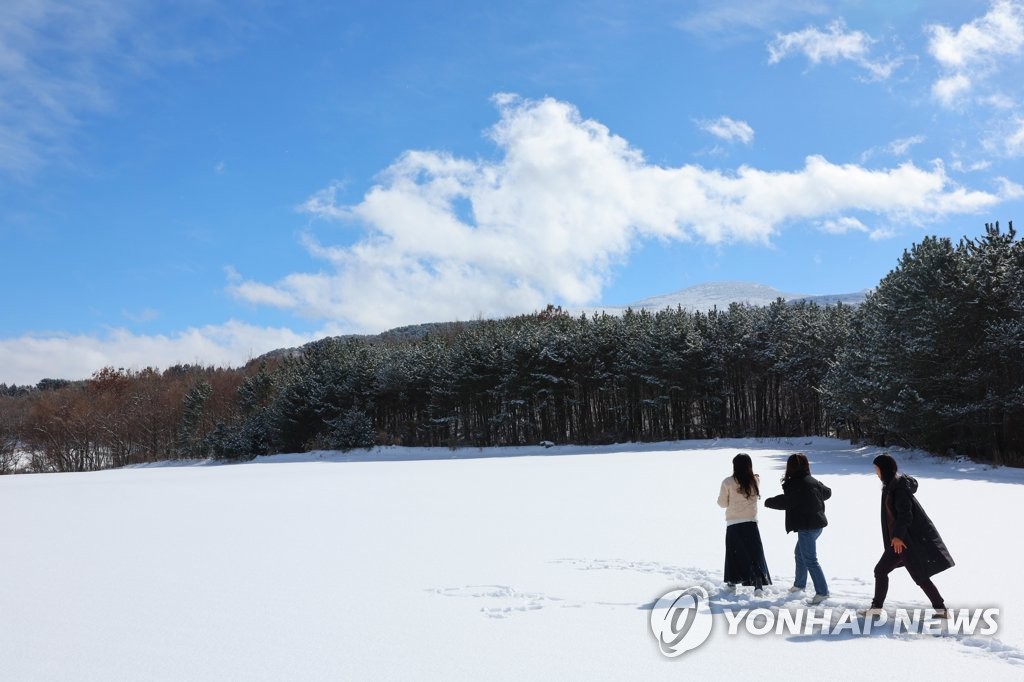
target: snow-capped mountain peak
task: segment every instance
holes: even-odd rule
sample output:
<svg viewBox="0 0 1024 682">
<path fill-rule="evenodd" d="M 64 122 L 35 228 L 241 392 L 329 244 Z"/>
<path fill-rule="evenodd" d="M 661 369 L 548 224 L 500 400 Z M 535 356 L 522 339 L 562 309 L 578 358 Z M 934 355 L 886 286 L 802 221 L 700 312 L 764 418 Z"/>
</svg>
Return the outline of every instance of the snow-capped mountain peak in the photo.
<svg viewBox="0 0 1024 682">
<path fill-rule="evenodd" d="M 812 295 L 801 293 L 783 292 L 765 284 L 739 281 L 720 281 L 703 283 L 671 293 L 643 299 L 624 306 L 601 306 L 594 308 L 596 312 L 604 311 L 610 313 L 620 312 L 627 308 L 653 310 L 681 307 L 692 311 L 706 311 L 714 308 L 725 309 L 733 302 L 755 306 L 763 306 L 768 305 L 781 298 L 791 303 L 804 300 L 816 302 L 820 305 L 835 304 L 839 302 L 849 305 L 859 305 L 870 290 L 843 294 Z"/>
</svg>

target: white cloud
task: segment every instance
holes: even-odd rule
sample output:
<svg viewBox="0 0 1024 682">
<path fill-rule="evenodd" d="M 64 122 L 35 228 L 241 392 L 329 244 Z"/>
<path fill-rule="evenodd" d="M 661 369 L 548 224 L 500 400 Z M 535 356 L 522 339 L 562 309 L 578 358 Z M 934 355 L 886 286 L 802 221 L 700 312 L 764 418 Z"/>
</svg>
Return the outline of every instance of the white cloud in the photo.
<svg viewBox="0 0 1024 682">
<path fill-rule="evenodd" d="M 873 241 L 879 241 L 892 238 L 896 236 L 896 232 L 894 230 L 887 228 L 877 228 L 870 231 L 869 238 Z"/>
<path fill-rule="evenodd" d="M 986 152 L 995 156 L 1010 159 L 1024 158 L 1024 117 L 1017 115 L 1007 118 L 992 122 L 984 134 L 982 141 L 982 146 Z"/>
<path fill-rule="evenodd" d="M 1007 110 L 1015 108 L 1017 105 L 1014 99 L 1004 93 L 994 93 L 980 99 L 980 104 L 984 106 L 1000 109 Z"/>
<path fill-rule="evenodd" d="M 986 63 L 998 56 L 1019 54 L 1024 46 L 1024 4 L 1018 0 L 997 0 L 985 15 L 953 30 L 941 25 L 932 25 L 927 29 L 930 34 L 929 51 L 943 66 L 954 69 L 966 68 L 973 65 Z"/>
<path fill-rule="evenodd" d="M 136 335 L 124 329 L 113 329 L 103 335 L 28 335 L 10 338 L 0 338 L 0 383 L 33 385 L 43 378 L 85 379 L 101 368 L 109 366 L 137 369 L 153 366 L 164 369 L 175 364 L 186 363 L 221 366 L 239 366 L 251 359 L 272 350 L 297 346 L 329 333 L 299 334 L 284 328 L 260 327 L 236 321 L 230 321 L 224 324 L 193 328 L 171 335 Z"/>
<path fill-rule="evenodd" d="M 933 93 L 942 104 L 952 107 L 973 89 L 977 82 L 985 79 L 1002 66 L 1001 61 L 1009 57 L 1015 57 L 1024 52 L 1024 0 L 996 0 L 986 14 L 954 29 L 939 25 L 928 26 L 926 30 L 929 35 L 929 52 L 946 72 L 933 86 Z"/>
<path fill-rule="evenodd" d="M 892 229 L 885 227 L 870 228 L 858 219 L 850 217 L 839 217 L 841 218 L 824 220 L 819 223 L 819 229 L 827 234 L 840 235 L 852 232 L 858 232 L 867 234 L 869 239 L 873 241 L 877 241 L 894 237 L 896 233 Z"/>
<path fill-rule="evenodd" d="M 922 143 L 927 139 L 922 135 L 915 135 L 909 137 L 896 139 L 886 145 L 872 148 L 861 154 L 861 159 L 862 163 L 879 154 L 883 154 L 896 157 L 905 157 L 912 147 Z"/>
<path fill-rule="evenodd" d="M 330 219 L 345 219 L 351 217 L 351 213 L 347 210 L 338 206 L 336 202 L 337 192 L 343 188 L 343 183 L 335 181 L 322 190 L 318 191 L 299 207 L 302 211 L 321 218 Z"/>
<path fill-rule="evenodd" d="M 957 103 L 972 87 L 972 80 L 965 74 L 960 73 L 941 78 L 934 83 L 932 87 L 932 92 L 936 99 L 945 106 L 950 107 Z"/>
<path fill-rule="evenodd" d="M 851 231 L 869 232 L 868 227 L 863 224 L 860 220 L 850 217 L 839 217 L 841 218 L 825 220 L 819 223 L 820 230 L 829 234 L 841 235 Z"/>
<path fill-rule="evenodd" d="M 809 27 L 801 31 L 784 34 L 777 34 L 775 40 L 768 44 L 769 62 L 773 64 L 794 53 L 802 53 L 813 63 L 817 64 L 823 61 L 835 62 L 841 59 L 845 59 L 854 61 L 865 58 L 869 51 L 871 40 L 865 33 L 859 31 L 845 32 L 845 24 L 841 21 L 836 21 L 828 25 L 828 32 L 823 32 L 814 27 Z"/>
<path fill-rule="evenodd" d="M 1018 117 L 1015 122 L 1017 128 L 1010 133 L 1006 140 L 1006 149 L 1009 154 L 1013 156 L 1020 156 L 1024 155 L 1024 119 Z"/>
<path fill-rule="evenodd" d="M 993 164 L 988 160 L 982 160 L 966 163 L 961 159 L 956 158 L 950 163 L 950 167 L 957 172 L 976 172 L 988 169 Z"/>
<path fill-rule="evenodd" d="M 924 142 L 926 138 L 922 135 L 916 135 L 910 137 L 898 139 L 891 142 L 887 148 L 890 153 L 895 156 L 905 156 L 911 147 Z"/>
<path fill-rule="evenodd" d="M 1024 186 L 1011 181 L 1004 177 L 996 178 L 996 180 L 999 187 L 1000 194 L 1010 200 L 1014 200 L 1024 198 Z"/>
<path fill-rule="evenodd" d="M 239 297 L 255 304 L 272 306 L 280 308 L 290 309 L 296 307 L 296 302 L 291 296 L 277 288 L 254 282 L 244 281 L 242 277 L 233 266 L 224 267 L 225 274 L 233 289 Z"/>
<path fill-rule="evenodd" d="M 829 24 L 826 31 L 822 31 L 815 27 L 809 27 L 801 31 L 784 34 L 777 34 L 774 40 L 768 44 L 769 64 L 775 64 L 793 54 L 802 54 L 815 65 L 825 62 L 834 64 L 842 60 L 854 62 L 869 72 L 873 79 L 882 80 L 888 78 L 899 65 L 899 60 L 878 61 L 869 58 L 872 45 L 875 41 L 863 31 L 847 31 L 844 22 L 840 19 Z"/>
<path fill-rule="evenodd" d="M 257 303 L 272 302 L 311 317 L 331 320 L 352 330 L 377 331 L 400 324 L 516 313 L 537 309 L 550 302 L 577 305 L 598 301 L 614 264 L 622 262 L 642 240 L 652 238 L 720 244 L 735 242 L 768 243 L 788 222 L 804 220 L 817 221 L 854 211 L 906 222 L 984 210 L 1000 202 L 1001 195 L 964 188 L 951 181 L 940 163 L 927 170 L 908 162 L 893 168 L 872 170 L 853 164 L 834 164 L 820 156 L 808 156 L 802 169 L 774 172 L 743 166 L 731 172 L 698 166 L 664 167 L 647 163 L 640 151 L 596 121 L 583 119 L 572 105 L 551 98 L 535 101 L 504 95 L 495 98 L 501 119 L 488 133 L 503 154 L 495 161 L 461 159 L 442 152 L 407 151 L 381 175 L 380 183 L 354 205 L 337 206 L 331 186 L 303 205 L 312 215 L 345 221 L 365 228 L 365 236 L 350 246 L 325 245 L 308 236 L 305 246 L 312 256 L 329 264 L 328 272 L 296 273 L 270 285 L 233 278 L 228 287 L 237 297 Z M 472 222 L 464 219 L 466 203 L 471 208 Z"/>
<path fill-rule="evenodd" d="M 747 122 L 734 120 L 726 116 L 722 116 L 715 120 L 703 121 L 698 121 L 698 126 L 707 132 L 727 142 L 731 142 L 738 141 L 748 145 L 754 140 L 754 130 Z"/>
</svg>

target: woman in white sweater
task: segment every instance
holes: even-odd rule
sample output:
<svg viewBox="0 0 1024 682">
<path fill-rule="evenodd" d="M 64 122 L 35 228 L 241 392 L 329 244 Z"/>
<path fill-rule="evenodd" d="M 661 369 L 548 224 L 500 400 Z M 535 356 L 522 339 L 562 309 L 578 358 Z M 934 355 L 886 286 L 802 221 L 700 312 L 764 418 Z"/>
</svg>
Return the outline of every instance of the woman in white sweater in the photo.
<svg viewBox="0 0 1024 682">
<path fill-rule="evenodd" d="M 759 494 L 759 476 L 753 472 L 751 458 L 744 452 L 733 457 L 733 474 L 722 482 L 717 505 L 725 509 L 726 525 L 726 551 L 724 577 L 728 586 L 733 590 L 737 584 L 755 587 L 755 594 L 759 594 L 764 586 L 772 583 L 766 562 L 757 522 L 757 513 Z"/>
</svg>

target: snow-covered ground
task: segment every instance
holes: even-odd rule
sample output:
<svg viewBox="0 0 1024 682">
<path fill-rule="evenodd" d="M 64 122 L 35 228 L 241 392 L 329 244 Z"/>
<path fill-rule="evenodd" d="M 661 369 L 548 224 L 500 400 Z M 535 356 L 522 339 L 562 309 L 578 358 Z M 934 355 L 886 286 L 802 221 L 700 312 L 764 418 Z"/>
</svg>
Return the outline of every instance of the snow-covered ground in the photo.
<svg viewBox="0 0 1024 682">
<path fill-rule="evenodd" d="M 1024 471 L 937 460 L 918 453 L 894 452 L 903 470 L 920 479 L 919 496 L 958 563 L 935 580 L 951 608 L 999 607 L 999 632 L 993 637 L 873 634 L 869 636 L 728 635 L 724 609 L 794 607 L 802 598 L 791 596 L 793 535 L 784 534 L 782 513 L 761 508 L 761 531 L 775 583 L 763 598 L 720 593 L 725 521 L 714 501 L 735 452 L 750 452 L 765 495 L 776 494 L 788 452 L 807 452 L 815 475 L 834 489 L 818 551 L 834 597 L 822 607 L 865 606 L 871 598 L 873 566 L 880 553 L 879 485 L 870 462 L 880 450 L 827 439 L 723 440 L 633 446 L 529 448 L 506 450 L 387 449 L 352 454 L 322 453 L 266 457 L 247 464 L 162 466 L 91 473 L 0 477 L 0 680 L 42 680 L 697 679 L 867 679 L 909 674 L 918 679 L 1024 679 L 1024 597 L 1018 512 L 1024 491 Z M 676 658 L 663 657 L 649 627 L 651 604 L 671 589 L 699 585 L 711 592 L 715 623 L 707 643 Z M 924 596 L 901 568 L 893 576 L 888 606 L 927 607 Z"/>
</svg>

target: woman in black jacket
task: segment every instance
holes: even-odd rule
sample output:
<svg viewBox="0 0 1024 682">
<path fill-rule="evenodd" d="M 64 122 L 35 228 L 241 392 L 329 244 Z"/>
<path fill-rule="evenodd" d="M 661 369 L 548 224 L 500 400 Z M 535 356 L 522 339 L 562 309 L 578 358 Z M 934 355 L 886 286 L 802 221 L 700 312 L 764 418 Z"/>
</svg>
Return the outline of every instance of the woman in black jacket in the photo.
<svg viewBox="0 0 1024 682">
<path fill-rule="evenodd" d="M 809 461 L 803 453 L 794 453 L 788 459 L 785 475 L 782 481 L 783 494 L 766 499 L 764 504 L 768 508 L 785 510 L 785 526 L 787 532 L 797 532 L 798 538 L 794 554 L 796 567 L 794 583 L 789 592 L 797 592 L 805 589 L 809 573 L 817 594 L 810 600 L 812 604 L 820 603 L 829 597 L 828 585 L 816 555 L 816 542 L 827 522 L 824 502 L 831 497 L 832 490 L 811 476 Z"/>
<path fill-rule="evenodd" d="M 886 453 L 873 459 L 877 475 L 883 483 L 881 503 L 881 521 L 884 551 L 874 570 L 875 590 L 870 613 L 881 612 L 888 590 L 889 574 L 899 566 L 905 566 L 915 583 L 921 587 L 940 616 L 947 615 L 944 601 L 930 577 L 953 566 L 954 562 L 940 535 L 914 495 L 918 488 L 917 479 L 899 473 L 896 461 Z"/>
</svg>

